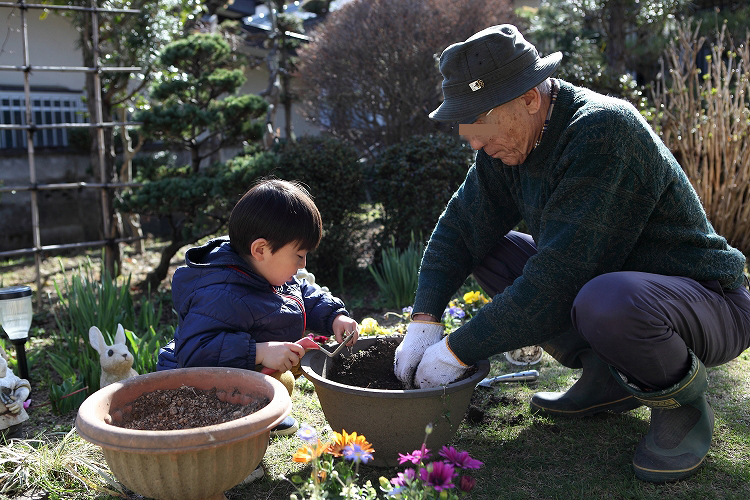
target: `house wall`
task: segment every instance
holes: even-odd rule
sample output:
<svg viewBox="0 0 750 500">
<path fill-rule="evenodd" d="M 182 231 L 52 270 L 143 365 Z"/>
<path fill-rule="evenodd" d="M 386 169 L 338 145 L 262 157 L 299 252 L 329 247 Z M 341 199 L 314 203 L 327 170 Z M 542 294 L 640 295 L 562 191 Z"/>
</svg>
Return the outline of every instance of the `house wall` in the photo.
<svg viewBox="0 0 750 500">
<path fill-rule="evenodd" d="M 28 9 L 26 15 L 28 46 L 28 54 L 31 66 L 82 66 L 82 53 L 77 47 L 78 33 L 68 19 L 51 12 L 42 18 L 43 11 L 38 9 Z M 0 64 L 5 65 L 21 66 L 24 64 L 21 28 L 21 15 L 19 9 L 0 7 L 0 16 L 7 24 L 7 29 L 2 30 L 8 37 L 4 50 L 0 56 Z M 29 79 L 31 87 L 39 87 L 82 91 L 85 83 L 85 73 L 37 71 L 31 71 Z M 5 88 L 11 87 L 23 89 L 24 79 L 22 71 L 1 71 L 0 76 L 0 87 Z"/>
<path fill-rule="evenodd" d="M 39 190 L 38 195 L 40 234 L 42 246 L 97 240 L 101 238 L 101 205 L 98 189 Z M 30 191 L 0 192 L 0 252 L 33 247 L 31 212 L 31 196 Z M 86 182 L 96 182 L 90 167 L 89 156 L 57 152 L 40 152 L 35 154 L 35 167 L 38 181 L 43 183 Z M 0 178 L 5 186 L 25 186 L 29 184 L 29 171 L 26 151 L 3 152 L 0 162 Z"/>
<path fill-rule="evenodd" d="M 253 69 L 246 70 L 245 74 L 247 81 L 240 89 L 240 94 L 252 93 L 257 94 L 267 89 L 269 81 L 269 72 L 265 66 L 261 66 Z M 292 122 L 294 133 L 298 138 L 306 135 L 318 135 L 320 132 L 320 128 L 307 122 L 295 109 L 296 105 L 293 109 Z M 275 127 L 280 130 L 280 135 L 282 138 L 286 137 L 285 132 L 286 122 L 284 108 L 280 104 L 275 115 Z"/>
</svg>

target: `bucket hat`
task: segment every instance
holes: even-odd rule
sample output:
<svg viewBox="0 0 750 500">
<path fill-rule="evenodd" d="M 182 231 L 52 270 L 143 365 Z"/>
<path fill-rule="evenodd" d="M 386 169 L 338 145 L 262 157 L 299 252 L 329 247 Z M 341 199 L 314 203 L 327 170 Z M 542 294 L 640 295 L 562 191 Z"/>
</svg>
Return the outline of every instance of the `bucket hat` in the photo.
<svg viewBox="0 0 750 500">
<path fill-rule="evenodd" d="M 533 44 L 527 41 L 514 25 L 503 24 L 487 28 L 475 34 L 463 42 L 452 44 L 442 52 L 439 64 L 440 71 L 444 78 L 442 84 L 444 102 L 428 116 L 434 120 L 444 122 L 474 123 L 480 114 L 520 96 L 546 79 L 556 70 L 562 60 L 562 54 L 557 52 L 541 58 Z"/>
</svg>

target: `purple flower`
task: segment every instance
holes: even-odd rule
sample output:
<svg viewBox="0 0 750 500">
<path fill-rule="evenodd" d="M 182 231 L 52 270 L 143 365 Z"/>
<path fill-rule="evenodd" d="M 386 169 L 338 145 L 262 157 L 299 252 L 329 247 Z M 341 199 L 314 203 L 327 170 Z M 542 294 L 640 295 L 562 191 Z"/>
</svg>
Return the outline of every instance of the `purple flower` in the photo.
<svg viewBox="0 0 750 500">
<path fill-rule="evenodd" d="M 453 447 L 449 447 L 443 446 L 439 453 L 439 455 L 445 458 L 447 463 L 451 464 L 456 467 L 464 469 L 478 469 L 484 464 L 481 461 L 471 458 L 468 452 L 464 451 L 458 451 Z"/>
<path fill-rule="evenodd" d="M 430 455 L 429 450 L 423 445 L 419 450 L 415 450 L 410 454 L 406 454 L 406 455 L 399 453 L 399 465 L 409 461 L 413 463 L 413 464 L 417 464 L 424 460 L 430 459 Z"/>
<path fill-rule="evenodd" d="M 458 486 L 460 490 L 465 492 L 469 492 L 475 487 L 476 483 L 476 479 L 466 475 L 464 475 L 460 478 Z"/>
<path fill-rule="evenodd" d="M 403 314 L 408 314 L 410 315 L 413 311 L 413 307 L 411 306 L 407 306 L 401 309 Z"/>
<path fill-rule="evenodd" d="M 363 450 L 360 445 L 356 444 L 350 444 L 345 446 L 343 450 L 343 455 L 345 459 L 357 462 L 366 463 L 373 458 L 372 454 Z"/>
<path fill-rule="evenodd" d="M 307 424 L 303 423 L 297 431 L 296 433 L 299 438 L 308 443 L 317 443 L 318 439 L 317 433 L 315 429 L 311 426 Z"/>
<path fill-rule="evenodd" d="M 465 317 L 465 313 L 463 309 L 457 306 L 453 306 L 448 309 L 448 313 L 453 317 L 457 319 L 460 319 Z"/>
<path fill-rule="evenodd" d="M 401 473 L 397 473 L 397 477 L 391 479 L 390 481 L 394 486 L 398 487 L 402 487 L 408 485 L 408 483 L 414 480 L 416 476 L 416 471 L 412 468 L 407 468 Z"/>
<path fill-rule="evenodd" d="M 454 467 L 451 465 L 444 462 L 432 462 L 425 468 L 419 470 L 421 480 L 426 482 L 428 485 L 433 487 L 437 492 L 445 489 L 454 488 L 455 486 L 452 482 L 454 475 Z"/>
</svg>

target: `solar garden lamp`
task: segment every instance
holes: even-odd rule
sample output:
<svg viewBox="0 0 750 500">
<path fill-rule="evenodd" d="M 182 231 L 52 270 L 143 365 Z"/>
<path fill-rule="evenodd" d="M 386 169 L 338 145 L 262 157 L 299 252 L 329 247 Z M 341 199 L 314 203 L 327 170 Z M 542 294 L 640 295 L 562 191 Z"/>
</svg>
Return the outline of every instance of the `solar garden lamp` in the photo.
<svg viewBox="0 0 750 500">
<path fill-rule="evenodd" d="M 33 315 L 32 304 L 32 294 L 30 286 L 16 286 L 0 289 L 0 324 L 10 340 L 16 347 L 19 375 L 23 379 L 29 380 L 25 349 L 25 342 L 27 341 Z"/>
</svg>

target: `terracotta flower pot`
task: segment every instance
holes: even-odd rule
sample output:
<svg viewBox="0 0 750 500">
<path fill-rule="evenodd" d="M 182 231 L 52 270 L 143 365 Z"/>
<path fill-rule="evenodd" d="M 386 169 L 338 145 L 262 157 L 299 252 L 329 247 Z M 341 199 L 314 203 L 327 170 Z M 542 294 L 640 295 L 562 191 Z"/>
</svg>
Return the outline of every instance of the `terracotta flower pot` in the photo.
<svg viewBox="0 0 750 500">
<path fill-rule="evenodd" d="M 478 370 L 470 377 L 440 388 L 407 390 L 387 390 L 371 389 L 341 384 L 327 379 L 327 373 L 334 361 L 320 351 L 310 351 L 303 357 L 301 365 L 305 375 L 313 384 L 325 416 L 332 429 L 338 431 L 356 432 L 365 436 L 375 450 L 370 466 L 391 467 L 398 465 L 398 453 L 410 453 L 420 448 L 425 436 L 425 428 L 430 422 L 435 427 L 427 442 L 427 448 L 436 451 L 453 438 L 467 410 L 474 388 L 489 372 L 491 364 L 486 359 L 477 363 Z M 376 336 L 359 339 L 353 348 L 352 353 L 369 348 L 376 340 Z M 349 356 L 345 351 L 340 356 Z"/>
<path fill-rule="evenodd" d="M 118 481 L 136 493 L 161 500 L 225 499 L 223 492 L 242 482 L 259 464 L 268 446 L 271 429 L 290 413 L 292 404 L 288 392 L 279 381 L 257 372 L 233 368 L 205 367 L 177 369 L 147 374 L 109 385 L 88 397 L 79 409 L 76 421 L 77 431 L 82 438 L 102 447 L 107 464 Z M 178 389 L 181 385 L 203 390 L 215 388 L 220 399 L 235 403 L 246 403 L 258 397 L 267 397 L 271 402 L 259 411 L 235 420 L 215 425 L 181 430 L 141 430 L 127 429 L 109 424 L 132 409 L 131 403 L 142 394 L 160 389 Z"/>
</svg>

